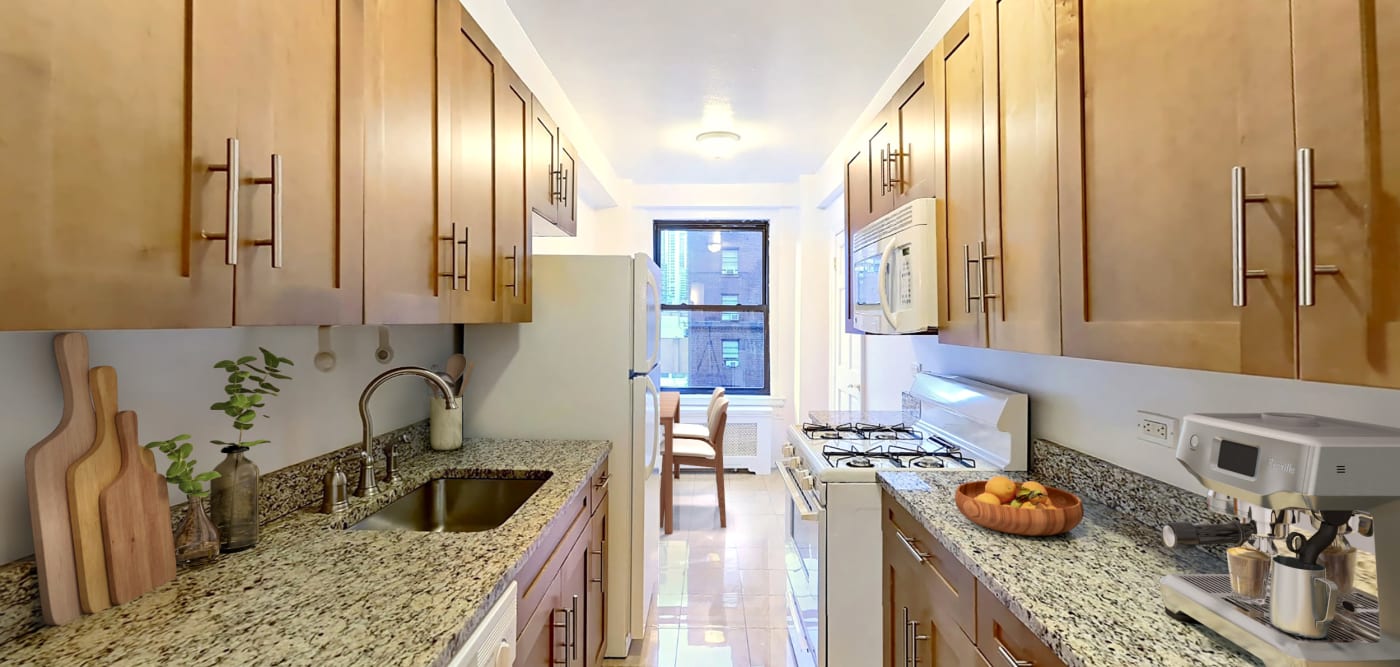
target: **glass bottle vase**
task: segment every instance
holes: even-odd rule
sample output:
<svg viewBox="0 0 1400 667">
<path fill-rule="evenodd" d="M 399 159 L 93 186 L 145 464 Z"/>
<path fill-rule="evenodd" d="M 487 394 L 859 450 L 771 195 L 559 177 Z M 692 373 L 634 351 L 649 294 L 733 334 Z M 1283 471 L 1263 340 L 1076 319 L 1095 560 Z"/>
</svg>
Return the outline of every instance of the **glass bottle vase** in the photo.
<svg viewBox="0 0 1400 667">
<path fill-rule="evenodd" d="M 180 562 L 187 562 L 211 558 L 219 553 L 220 541 L 218 532 L 205 511 L 203 500 L 199 498 L 189 498 L 186 504 L 187 510 L 174 536 L 176 560 Z"/>
<path fill-rule="evenodd" d="M 227 456 L 214 470 L 220 475 L 210 482 L 210 502 L 213 522 L 219 533 L 222 551 L 231 552 L 250 548 L 256 544 L 258 536 L 258 490 L 259 468 L 244 455 L 248 447 L 231 446 L 221 449 Z"/>
</svg>

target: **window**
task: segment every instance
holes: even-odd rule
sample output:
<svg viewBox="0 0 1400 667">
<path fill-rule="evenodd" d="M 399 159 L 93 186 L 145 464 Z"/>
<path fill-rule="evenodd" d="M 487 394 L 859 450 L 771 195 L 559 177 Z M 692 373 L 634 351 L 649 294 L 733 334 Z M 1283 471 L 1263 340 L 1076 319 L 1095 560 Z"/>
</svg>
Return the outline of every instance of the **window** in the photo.
<svg viewBox="0 0 1400 667">
<path fill-rule="evenodd" d="M 686 222 L 656 221 L 654 237 L 655 258 L 661 269 L 661 321 L 660 380 L 663 388 L 689 393 L 708 393 L 718 385 L 735 394 L 767 394 L 770 389 L 768 275 L 768 221 L 706 221 Z"/>
<path fill-rule="evenodd" d="M 728 276 L 736 276 L 739 272 L 739 254 L 737 249 L 723 249 L 721 252 L 721 274 Z"/>
<path fill-rule="evenodd" d="M 739 339 L 724 339 L 722 342 L 722 354 L 725 366 L 731 368 L 737 368 L 739 365 Z"/>
<path fill-rule="evenodd" d="M 737 294 L 722 294 L 720 301 L 721 305 L 739 305 L 739 298 Z M 726 312 L 721 315 L 722 321 L 738 321 L 740 315 L 736 312 Z"/>
</svg>

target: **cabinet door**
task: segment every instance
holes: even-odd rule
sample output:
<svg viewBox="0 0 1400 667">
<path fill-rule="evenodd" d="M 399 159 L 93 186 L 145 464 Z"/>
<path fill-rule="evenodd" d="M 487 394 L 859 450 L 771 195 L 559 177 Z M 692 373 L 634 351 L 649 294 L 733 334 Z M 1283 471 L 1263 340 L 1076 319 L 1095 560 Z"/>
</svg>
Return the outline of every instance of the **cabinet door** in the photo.
<svg viewBox="0 0 1400 667">
<path fill-rule="evenodd" d="M 930 57 L 920 64 L 901 87 L 894 100 L 897 104 L 895 112 L 899 129 L 899 139 L 895 148 L 899 154 L 893 164 L 893 179 L 897 187 L 894 206 L 898 207 L 914 199 L 932 197 L 936 195 L 937 159 L 935 144 L 936 95 L 927 71 L 933 67 L 934 59 Z"/>
<path fill-rule="evenodd" d="M 935 581 L 937 574 L 922 565 L 912 546 L 903 542 L 893 528 L 893 524 L 886 521 L 883 546 L 885 565 L 884 588 L 887 638 L 885 652 L 887 667 L 908 667 L 915 664 L 924 667 L 962 667 L 987 664 L 978 652 L 973 642 L 949 617 L 950 608 L 940 609 L 930 587 L 941 585 Z"/>
<path fill-rule="evenodd" d="M 596 509 L 591 519 L 589 547 L 587 558 L 588 585 L 586 595 L 585 632 L 585 654 L 589 665 L 598 665 L 602 661 L 606 631 L 606 603 L 608 591 L 607 572 L 608 557 L 607 524 L 607 504 L 605 498 L 602 502 L 595 504 Z"/>
<path fill-rule="evenodd" d="M 459 323 L 498 322 L 500 314 L 497 292 L 494 186 L 495 97 L 501 57 L 484 33 L 464 9 L 448 0 L 442 0 L 452 7 L 459 20 L 448 39 L 449 66 L 445 67 L 451 93 L 451 216 L 457 237 L 454 241 L 460 275 L 453 295 L 452 320 Z"/>
<path fill-rule="evenodd" d="M 988 256 L 983 267 L 987 290 L 999 295 L 988 302 L 988 343 L 993 348 L 1043 354 L 1060 354 L 1060 302 L 1055 67 L 1055 22 L 1054 0 L 988 0 L 984 3 L 983 22 L 985 62 L 984 147 L 987 209 L 985 228 Z"/>
<path fill-rule="evenodd" d="M 586 529 L 579 538 L 564 563 L 560 573 L 560 607 L 566 610 L 565 647 L 565 657 L 564 664 L 568 667 L 583 667 L 586 663 L 587 645 L 586 627 L 588 579 L 588 551 L 592 541 L 590 531 Z"/>
<path fill-rule="evenodd" d="M 879 187 L 872 177 L 872 167 L 867 146 L 862 144 L 846 165 L 845 190 L 846 221 L 848 233 L 853 234 L 867 226 L 873 221 L 871 210 L 872 187 Z"/>
<path fill-rule="evenodd" d="M 527 137 L 531 129 L 531 95 L 515 72 L 503 63 L 496 93 L 496 252 L 501 273 L 497 280 L 501 292 L 498 298 L 503 305 L 502 319 L 507 322 L 529 322 L 532 317 L 531 283 L 532 249 L 531 218 L 526 198 L 528 175 Z"/>
<path fill-rule="evenodd" d="M 236 98 L 238 91 L 236 5 L 230 2 L 202 3 L 197 13 L 187 4 L 132 3 L 113 0 L 76 4 L 37 0 L 8 1 L 0 28 L 0 87 L 6 94 L 0 109 L 0 265 L 0 330 L 215 327 L 232 324 L 233 268 L 225 264 L 225 242 L 202 240 L 200 232 L 225 233 L 226 174 L 208 172 L 208 166 L 225 162 L 227 139 L 237 135 Z"/>
<path fill-rule="evenodd" d="M 893 210 L 898 189 L 896 179 L 896 160 L 892 155 L 897 151 L 900 142 L 898 122 L 898 109 L 893 99 L 879 117 L 867 143 L 867 152 L 872 162 L 870 169 L 872 177 L 870 215 L 871 220 L 876 220 Z"/>
<path fill-rule="evenodd" d="M 1400 5 L 1390 0 L 1347 3 L 1292 2 L 1294 34 L 1294 74 L 1298 147 L 1313 150 L 1313 183 L 1334 181 L 1336 188 L 1313 188 L 1314 266 L 1336 266 L 1338 273 L 1316 275 L 1314 305 L 1299 305 L 1299 377 L 1310 380 L 1391 387 L 1400 386 L 1400 167 L 1400 53 Z"/>
<path fill-rule="evenodd" d="M 559 140 L 558 165 L 560 182 L 558 195 L 559 204 L 556 222 L 560 230 L 568 236 L 575 236 L 577 232 L 577 196 L 580 164 L 577 158 L 577 150 L 556 127 L 556 135 Z"/>
<path fill-rule="evenodd" d="M 1289 6 L 1273 0 L 1148 2 L 1079 1 L 1057 2 L 1057 76 L 1060 227 L 1064 354 L 1098 359 L 1278 376 L 1294 375 L 1293 191 L 1291 152 L 1293 141 Z M 1263 194 L 1265 201 L 1244 204 L 1247 268 L 1263 275 L 1247 281 L 1247 307 L 1232 307 L 1231 168 L 1245 167 L 1248 194 Z"/>
<path fill-rule="evenodd" d="M 565 638 L 566 610 L 560 606 L 560 580 L 556 577 L 551 583 L 545 595 L 518 633 L 515 663 L 516 667 L 555 667 L 563 662 L 562 657 L 565 653 Z"/>
<path fill-rule="evenodd" d="M 983 297 L 982 263 L 984 232 L 983 73 L 979 6 L 975 5 L 955 23 L 934 52 L 934 76 L 941 100 L 936 109 L 936 149 L 943 167 L 937 195 L 944 200 L 943 258 L 941 276 L 939 342 L 981 347 L 986 345 L 985 314 L 988 299 Z"/>
<path fill-rule="evenodd" d="M 363 3 L 357 0 L 249 0 L 245 5 L 240 63 L 245 69 L 244 86 L 238 102 L 242 186 L 239 261 L 236 270 L 235 323 L 239 325 L 350 324 L 363 322 L 363 21 Z"/>
<path fill-rule="evenodd" d="M 449 272 L 450 223 L 439 207 L 438 99 L 436 66 L 438 18 L 438 0 L 368 0 L 366 30 L 366 60 L 377 64 L 366 69 L 365 290 L 365 322 L 370 323 L 433 323 L 450 321 L 450 280 L 437 274 Z"/>
<path fill-rule="evenodd" d="M 539 101 L 532 98 L 532 116 L 528 168 L 530 172 L 527 194 L 532 212 L 541 216 L 552 223 L 557 222 L 559 211 L 559 189 L 560 183 L 558 127 Z"/>
<path fill-rule="evenodd" d="M 979 582 L 977 586 L 977 645 L 983 654 L 1003 662 L 1015 665 L 1024 662 L 1041 667 L 1064 667 L 1064 662 L 1028 628 L 999 600 L 992 595 L 988 589 Z"/>
</svg>

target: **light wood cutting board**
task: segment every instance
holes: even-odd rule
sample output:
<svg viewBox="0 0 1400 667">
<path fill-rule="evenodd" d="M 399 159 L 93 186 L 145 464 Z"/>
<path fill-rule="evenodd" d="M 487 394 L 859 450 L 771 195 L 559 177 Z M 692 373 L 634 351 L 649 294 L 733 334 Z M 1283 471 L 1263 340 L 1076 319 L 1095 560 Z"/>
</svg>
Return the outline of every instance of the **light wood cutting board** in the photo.
<svg viewBox="0 0 1400 667">
<path fill-rule="evenodd" d="M 176 570 L 169 501 L 165 478 L 147 468 L 140 454 L 143 450 L 139 442 L 136 412 L 124 411 L 118 414 L 116 421 L 121 454 L 121 469 L 117 478 L 100 495 L 100 515 L 111 602 L 119 606 L 174 578 Z"/>
<path fill-rule="evenodd" d="M 25 458 L 25 471 L 43 617 L 46 623 L 57 625 L 65 624 L 81 615 L 67 491 L 67 471 L 74 462 L 92 447 L 95 436 L 95 421 L 88 381 L 89 356 L 86 338 L 82 333 L 60 333 L 53 340 L 63 398 L 63 411 L 58 425 L 49 436 L 29 449 Z"/>
<path fill-rule="evenodd" d="M 96 431 L 92 447 L 67 470 L 69 510 L 73 537 L 80 607 L 85 613 L 95 613 L 111 606 L 99 506 L 100 494 L 120 473 L 121 457 L 115 421 L 117 409 L 117 377 L 113 367 L 103 366 L 91 369 L 89 376 L 96 419 Z"/>
</svg>

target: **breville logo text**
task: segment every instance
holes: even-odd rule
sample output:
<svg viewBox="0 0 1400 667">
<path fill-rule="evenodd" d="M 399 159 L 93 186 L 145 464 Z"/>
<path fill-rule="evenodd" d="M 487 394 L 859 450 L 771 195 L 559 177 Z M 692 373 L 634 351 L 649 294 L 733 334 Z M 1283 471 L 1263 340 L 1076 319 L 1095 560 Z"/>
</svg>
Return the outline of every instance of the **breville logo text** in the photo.
<svg viewBox="0 0 1400 667">
<path fill-rule="evenodd" d="M 1274 458 L 1270 458 L 1267 463 L 1271 469 L 1291 475 L 1296 475 L 1296 467 L 1294 463 L 1285 461 L 1285 462 L 1276 461 Z"/>
</svg>

